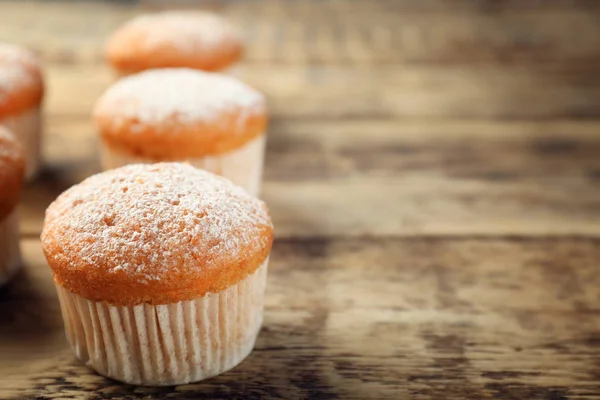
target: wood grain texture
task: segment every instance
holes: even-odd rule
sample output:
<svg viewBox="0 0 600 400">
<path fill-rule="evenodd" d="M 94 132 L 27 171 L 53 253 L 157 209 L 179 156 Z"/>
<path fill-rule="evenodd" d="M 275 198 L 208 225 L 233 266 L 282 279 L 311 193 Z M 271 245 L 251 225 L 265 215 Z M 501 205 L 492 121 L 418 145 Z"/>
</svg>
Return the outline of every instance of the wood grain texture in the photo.
<svg viewBox="0 0 600 400">
<path fill-rule="evenodd" d="M 377 72 L 365 67 L 317 66 L 305 68 L 281 65 L 262 66 L 242 65 L 239 72 L 241 78 L 267 95 L 271 115 L 276 118 L 310 119 L 318 117 L 324 119 L 398 118 L 423 119 L 521 119 L 592 118 L 598 115 L 600 100 L 600 75 L 549 68 L 532 69 L 515 67 L 507 68 L 502 67 L 384 66 L 377 68 Z M 106 67 L 94 65 L 65 65 L 48 64 L 47 73 L 50 84 L 47 105 L 53 115 L 64 117 L 87 117 L 96 100 L 111 82 L 112 76 Z"/>
<path fill-rule="evenodd" d="M 377 398 L 455 398 L 478 399 L 491 397 L 541 399 L 599 399 L 598 368 L 600 276 L 596 261 L 600 258 L 600 241 L 591 239 L 463 240 L 424 239 L 338 240 L 305 239 L 276 241 L 269 278 L 265 324 L 255 351 L 239 368 L 200 384 L 161 389 L 138 388 L 121 385 L 95 375 L 76 362 L 66 344 L 54 289 L 37 240 L 24 242 L 27 269 L 2 293 L 0 333 L 0 398 L 9 399 L 29 397 L 46 398 L 116 398 L 129 399 L 156 396 L 163 398 L 332 398 L 354 399 Z"/>
<path fill-rule="evenodd" d="M 504 2 L 499 6 L 490 1 L 481 1 L 479 7 L 468 8 L 464 3 L 447 8 L 436 2 L 420 7 L 412 2 L 375 1 L 363 2 L 226 1 L 201 3 L 207 8 L 222 12 L 240 27 L 249 43 L 242 78 L 270 95 L 273 115 L 311 118 L 316 115 L 333 118 L 345 117 L 510 118 L 598 118 L 600 98 L 600 26 L 597 22 L 600 9 L 591 2 L 574 7 L 563 1 L 536 9 L 532 3 Z M 0 3 L 0 14 L 6 17 L 0 31 L 0 39 L 25 44 L 37 51 L 48 63 L 50 77 L 61 90 L 51 92 L 50 103 L 58 114 L 88 114 L 92 103 L 112 79 L 102 64 L 102 47 L 105 39 L 116 26 L 136 14 L 165 7 L 164 1 L 141 5 L 95 2 L 72 2 L 26 3 L 13 1 Z"/>
<path fill-rule="evenodd" d="M 263 196 L 269 205 L 277 228 L 276 235 L 280 238 L 321 236 L 332 237 L 443 235 L 600 235 L 600 188 L 597 183 L 600 171 L 600 138 L 597 134 L 597 124 L 588 122 L 516 123 L 466 122 L 457 121 L 409 123 L 399 121 L 301 121 L 278 119 L 271 126 L 268 143 Z M 44 209 L 59 193 L 93 173 L 99 172 L 96 138 L 89 120 L 55 117 L 48 120 L 49 131 L 46 139 L 47 171 L 39 181 L 25 189 L 21 209 L 23 234 L 39 236 Z"/>
<path fill-rule="evenodd" d="M 597 67 L 600 60 L 600 28 L 597 23 L 600 8 L 591 0 L 576 5 L 568 1 L 548 1 L 543 4 L 535 1 L 451 1 L 355 1 L 216 1 L 186 2 L 144 1 L 140 5 L 96 2 L 60 2 L 28 3 L 9 1 L 0 3 L 0 14 L 7 18 L 0 32 L 0 40 L 16 41 L 32 47 L 51 60 L 66 63 L 78 61 L 99 61 L 105 37 L 119 24 L 134 14 L 168 8 L 200 7 L 220 12 L 233 21 L 244 34 L 248 47 L 247 61 L 251 63 L 318 64 L 358 64 L 423 63 L 546 64 L 550 62 L 559 65 Z M 51 37 L 42 37 L 39 32 L 54 32 Z M 93 15 L 93 19 L 83 17 Z"/>
<path fill-rule="evenodd" d="M 8 287 L 0 288 L 0 399 L 405 399 L 508 399 L 553 400 L 600 399 L 600 184 L 600 73 L 600 2 L 592 0 L 396 0 L 354 1 L 208 0 L 193 4 L 222 13 L 242 29 L 249 48 L 239 76 L 268 95 L 271 118 L 263 192 L 277 227 L 269 277 L 265 325 L 253 354 L 235 370 L 199 384 L 157 389 L 128 386 L 100 377 L 78 363 L 66 343 L 52 278 L 38 243 L 45 208 L 62 191 L 99 170 L 96 138 L 89 117 L 93 103 L 114 78 L 100 57 L 102 44 L 109 32 L 132 15 L 160 9 L 191 6 L 189 1 L 92 2 L 86 1 L 25 2 L 0 0 L 0 39 L 30 46 L 45 59 L 48 88 L 45 149 L 46 169 L 38 180 L 25 188 L 20 206 L 25 269 Z"/>
</svg>

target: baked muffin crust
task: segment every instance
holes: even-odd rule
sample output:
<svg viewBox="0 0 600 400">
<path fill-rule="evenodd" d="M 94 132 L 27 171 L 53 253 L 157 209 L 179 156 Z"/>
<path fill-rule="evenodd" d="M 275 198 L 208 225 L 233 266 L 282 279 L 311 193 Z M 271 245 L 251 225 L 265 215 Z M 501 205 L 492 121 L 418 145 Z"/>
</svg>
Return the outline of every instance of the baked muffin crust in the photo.
<svg viewBox="0 0 600 400">
<path fill-rule="evenodd" d="M 225 68 L 237 61 L 242 56 L 243 46 L 237 33 L 229 23 L 215 14 L 200 12 L 172 11 L 139 16 L 125 23 L 107 41 L 105 55 L 109 63 L 116 69 L 124 73 L 133 73 L 148 69 L 172 67 L 186 67 L 210 71 L 217 71 Z"/>
<path fill-rule="evenodd" d="M 182 68 L 150 70 L 124 78 L 108 89 L 97 102 L 94 111 L 94 118 L 102 139 L 110 147 L 134 155 L 157 161 L 182 160 L 224 153 L 238 148 L 265 132 L 267 121 L 265 100 L 262 94 L 239 81 L 228 76 Z"/>
<path fill-rule="evenodd" d="M 273 240 L 273 227 L 266 205 L 225 179 L 182 163 L 161 163 L 157 164 L 131 165 L 92 176 L 60 195 L 47 209 L 44 228 L 41 236 L 43 249 L 58 284 L 88 300 L 105 301 L 114 305 L 165 304 L 198 298 L 208 293 L 221 291 L 240 281 L 256 270 L 268 258 Z"/>
<path fill-rule="evenodd" d="M 39 62 L 32 52 L 21 47 L 8 44 L 0 43 L 0 119 L 19 114 L 33 107 L 37 106 L 41 103 L 44 93 L 43 79 L 41 69 Z"/>
</svg>

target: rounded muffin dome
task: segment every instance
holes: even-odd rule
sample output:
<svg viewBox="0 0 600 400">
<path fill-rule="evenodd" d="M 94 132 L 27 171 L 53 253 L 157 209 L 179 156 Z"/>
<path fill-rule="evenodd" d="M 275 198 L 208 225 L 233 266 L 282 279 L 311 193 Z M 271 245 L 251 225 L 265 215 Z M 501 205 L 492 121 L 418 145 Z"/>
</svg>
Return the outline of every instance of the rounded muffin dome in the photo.
<svg viewBox="0 0 600 400">
<path fill-rule="evenodd" d="M 227 22 L 215 14 L 200 12 L 171 11 L 139 16 L 125 23 L 109 38 L 105 51 L 107 60 L 117 69 L 126 73 L 136 72 L 147 69 L 174 67 L 186 67 L 210 71 L 216 71 L 224 69 L 239 59 L 242 53 L 242 43 L 235 29 Z"/>
<path fill-rule="evenodd" d="M 44 92 L 43 79 L 39 62 L 33 53 L 26 49 L 15 45 L 0 43 L 0 118 L 16 115 L 32 107 L 39 105 L 42 100 Z"/>
<path fill-rule="evenodd" d="M 47 209 L 44 228 L 41 236 L 44 253 L 54 273 L 56 282 L 72 292 L 90 300 L 108 302 L 115 305 L 164 304 L 194 299 L 207 293 L 224 290 L 253 273 L 267 258 L 273 242 L 273 228 L 266 205 L 225 179 L 182 163 L 161 163 L 141 165 L 131 165 L 95 175 L 74 186 L 59 196 Z"/>
<path fill-rule="evenodd" d="M 267 120 L 265 99 L 262 94 L 236 79 L 224 75 L 183 68 L 150 70 L 124 78 L 109 88 L 95 104 L 94 117 L 102 139 L 114 149 L 124 149 L 128 153 L 158 161 L 182 160 L 227 152 L 236 149 L 265 132 Z"/>
<path fill-rule="evenodd" d="M 0 125 L 0 221 L 11 212 L 18 202 L 21 189 L 25 166 L 24 154 L 22 147 L 14 135 L 6 128 Z"/>
</svg>

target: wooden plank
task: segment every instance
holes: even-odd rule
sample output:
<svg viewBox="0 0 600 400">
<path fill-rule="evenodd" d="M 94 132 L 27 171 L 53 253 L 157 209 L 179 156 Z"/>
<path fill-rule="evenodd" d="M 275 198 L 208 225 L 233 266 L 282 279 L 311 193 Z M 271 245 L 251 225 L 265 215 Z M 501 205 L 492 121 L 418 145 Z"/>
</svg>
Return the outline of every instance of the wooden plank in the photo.
<svg viewBox="0 0 600 400">
<path fill-rule="evenodd" d="M 320 236 L 504 235 L 600 235 L 600 188 L 597 184 L 600 171 L 598 123 L 553 122 L 549 123 L 497 123 L 481 122 L 405 123 L 398 121 L 313 121 L 274 121 L 269 137 L 263 196 L 270 206 L 280 238 Z M 45 207 L 61 192 L 99 170 L 95 136 L 89 121 L 49 118 L 49 131 L 46 149 L 49 171 L 38 181 L 25 189 L 21 209 L 23 234 L 36 236 L 40 233 Z"/>
<path fill-rule="evenodd" d="M 99 170 L 96 139 L 88 116 L 95 100 L 113 79 L 101 60 L 100 47 L 108 32 L 134 14 L 164 7 L 165 2 L 152 0 L 139 5 L 98 2 L 0 2 L 0 39 L 31 45 L 46 60 L 49 86 L 46 150 L 48 168 L 38 181 L 26 187 L 20 207 L 26 268 L 9 287 L 0 289 L 0 399 L 30 398 L 312 398 L 316 399 L 429 398 L 600 399 L 598 366 L 600 222 L 600 151 L 599 122 L 600 2 L 589 0 L 497 0 L 270 1 L 205 1 L 202 5 L 222 13 L 242 29 L 248 42 L 248 55 L 239 77 L 268 94 L 272 119 L 266 162 L 264 194 L 275 220 L 276 238 L 269 278 L 265 325 L 253 355 L 237 369 L 201 384 L 158 389 L 128 387 L 98 376 L 76 362 L 65 341 L 56 294 L 38 242 L 44 209 L 60 192 Z"/>
<path fill-rule="evenodd" d="M 535 7 L 533 2 L 494 2 L 490 1 L 466 2 L 371 1 L 367 2 L 313 1 L 243 1 L 201 2 L 202 7 L 221 12 L 239 27 L 246 39 L 248 48 L 246 62 L 253 64 L 372 64 L 408 63 L 483 64 L 556 65 L 586 67 L 590 74 L 596 71 L 600 62 L 600 25 L 596 23 L 600 8 L 592 1 L 569 4 L 561 1 L 544 2 L 543 6 Z M 141 6 L 102 2 L 57 2 L 27 3 L 10 1 L 0 3 L 0 15 L 7 16 L 0 30 L 0 40 L 12 41 L 32 47 L 49 60 L 68 64 L 78 61 L 102 63 L 101 50 L 105 39 L 118 25 L 135 14 L 165 8 L 191 7 L 189 0 L 180 3 L 153 1 Z M 91 15 L 95 18 L 81 18 Z"/>
<path fill-rule="evenodd" d="M 311 6 L 309 2 L 276 2 L 266 7 L 264 3 L 242 2 L 224 10 L 248 37 L 248 62 L 319 64 L 323 63 L 382 64 L 390 63 L 505 64 L 546 64 L 550 62 L 562 65 L 580 64 L 586 62 L 595 66 L 600 60 L 600 30 L 595 17 L 600 14 L 600 10 L 590 11 L 575 7 L 556 9 L 541 7 L 535 10 L 528 10 L 516 7 L 503 10 L 492 7 L 445 11 L 441 4 L 425 13 L 403 8 L 404 2 L 320 2 L 318 6 Z"/>
<path fill-rule="evenodd" d="M 321 121 L 277 119 L 270 125 L 265 179 L 269 181 L 324 181 L 406 176 L 439 176 L 451 179 L 467 179 L 483 181 L 497 181 L 528 182 L 572 178 L 593 183 L 600 164 L 600 139 L 598 135 L 599 123 L 594 121 L 584 122 L 555 121 L 549 122 L 507 122 L 497 123 L 486 121 L 441 121 L 361 120 Z"/>
<path fill-rule="evenodd" d="M 537 70 L 503 67 L 488 68 L 484 67 L 461 68 L 447 67 L 380 67 L 375 74 L 370 68 L 353 68 L 329 66 L 305 68 L 289 66 L 245 66 L 238 71 L 240 78 L 268 95 L 271 114 L 274 118 L 382 118 L 417 118 L 476 119 L 480 118 L 509 119 L 597 118 L 600 114 L 600 75 L 591 76 L 549 68 Z M 51 64 L 47 66 L 49 84 L 48 109 L 54 116 L 88 116 L 96 100 L 113 80 L 109 70 L 99 66 L 68 66 Z"/>
<path fill-rule="evenodd" d="M 319 240 L 280 240 L 275 244 L 267 291 L 265 323 L 254 352 L 242 365 L 228 373 L 196 385 L 154 389 L 129 387 L 98 376 L 76 362 L 64 339 L 56 295 L 37 240 L 24 241 L 27 269 L 2 294 L 0 305 L 0 395 L 3 399 L 42 398 L 133 398 L 140 396 L 167 398 L 203 398 L 222 399 L 234 396 L 247 399 L 296 398 L 348 399 L 383 398 L 456 398 L 599 399 L 598 344 L 600 277 L 596 262 L 600 257 L 599 240 L 546 239 L 516 240 Z"/>
</svg>

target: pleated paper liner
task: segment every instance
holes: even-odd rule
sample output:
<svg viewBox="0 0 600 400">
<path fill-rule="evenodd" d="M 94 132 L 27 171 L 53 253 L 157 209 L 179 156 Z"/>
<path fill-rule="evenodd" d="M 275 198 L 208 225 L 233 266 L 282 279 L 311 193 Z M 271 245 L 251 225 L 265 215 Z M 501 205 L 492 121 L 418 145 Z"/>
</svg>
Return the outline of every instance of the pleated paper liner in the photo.
<svg viewBox="0 0 600 400">
<path fill-rule="evenodd" d="M 239 62 L 233 65 L 217 71 L 209 71 L 209 72 L 221 74 L 231 76 L 237 78 L 241 78 L 243 75 L 243 68 Z M 122 79 L 148 70 L 148 69 L 144 70 L 132 72 L 113 70 L 112 75 L 113 79 L 111 81 L 116 82 Z M 175 68 L 188 68 L 190 67 L 181 66 L 179 67 L 172 67 Z M 163 68 L 168 68 L 167 66 Z"/>
<path fill-rule="evenodd" d="M 156 306 L 145 304 L 130 307 L 110 305 L 106 303 L 87 300 L 57 285 L 68 341 L 79 359 L 102 375 L 131 384 L 154 386 L 164 386 L 196 382 L 219 374 L 233 368 L 249 355 L 252 350 L 262 323 L 263 303 L 266 281 L 268 259 L 254 273 L 235 285 L 221 292 L 208 294 L 195 300 Z"/>
<path fill-rule="evenodd" d="M 263 134 L 250 141 L 240 148 L 226 153 L 187 160 L 183 161 L 189 163 L 194 166 L 225 177 L 245 189 L 251 194 L 256 196 L 259 194 L 264 160 L 264 154 L 266 142 L 266 135 Z M 155 162 L 155 161 L 136 156 L 126 154 L 122 151 L 112 148 L 101 140 L 100 146 L 101 152 L 101 162 L 104 170 L 114 169 L 128 164 L 147 163 Z"/>
<path fill-rule="evenodd" d="M 0 120 L 0 123 L 10 129 L 22 144 L 26 160 L 26 167 L 25 176 L 26 180 L 30 180 L 36 175 L 40 168 L 42 163 L 41 147 L 42 115 L 41 107 L 36 107 L 17 115 L 8 117 L 4 119 Z"/>
<path fill-rule="evenodd" d="M 19 221 L 17 211 L 14 210 L 0 222 L 0 285 L 5 284 L 17 271 L 21 264 L 21 257 L 19 239 Z"/>
</svg>

